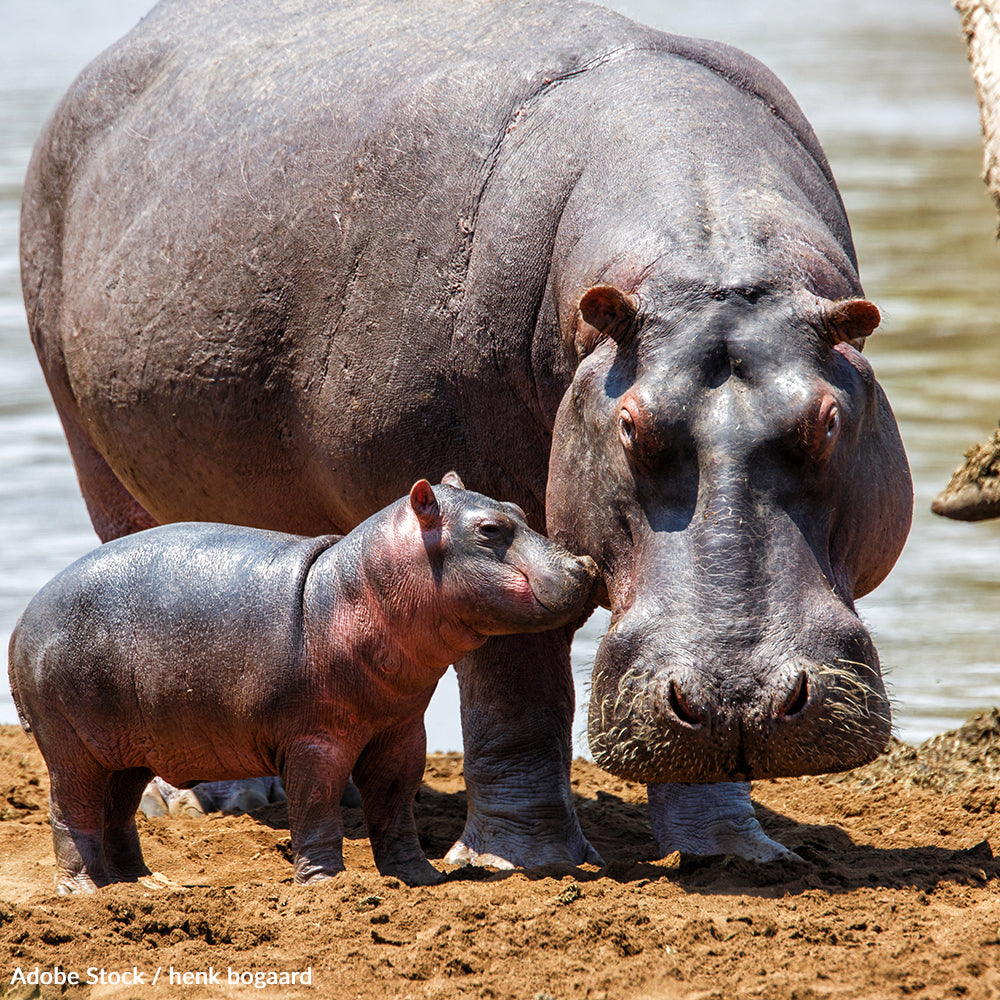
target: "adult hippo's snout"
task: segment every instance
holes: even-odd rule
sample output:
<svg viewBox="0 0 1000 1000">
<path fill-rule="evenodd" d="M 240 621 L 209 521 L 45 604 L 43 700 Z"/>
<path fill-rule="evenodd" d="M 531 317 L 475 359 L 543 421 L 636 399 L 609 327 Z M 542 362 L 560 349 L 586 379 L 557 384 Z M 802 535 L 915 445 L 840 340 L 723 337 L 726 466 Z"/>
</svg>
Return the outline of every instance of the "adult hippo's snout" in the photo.
<svg viewBox="0 0 1000 1000">
<path fill-rule="evenodd" d="M 685 641 L 669 628 L 656 637 L 657 625 L 671 617 L 662 607 L 635 607 L 612 625 L 596 658 L 590 708 L 590 740 L 595 759 L 603 768 L 634 781 L 646 783 L 731 781 L 834 771 L 860 765 L 884 750 L 890 731 L 890 713 L 875 648 L 860 621 L 847 608 L 831 606 L 818 618 L 823 627 L 750 639 L 718 633 L 716 629 L 694 630 Z"/>
<path fill-rule="evenodd" d="M 549 530 L 569 548 L 593 554 L 600 567 L 613 620 L 596 656 L 588 724 L 595 761 L 613 773 L 644 783 L 711 783 L 845 770 L 868 761 L 884 749 L 890 734 L 890 711 L 873 642 L 854 610 L 854 598 L 877 585 L 896 559 L 909 523 L 911 491 L 908 469 L 890 411 L 858 346 L 878 323 L 878 310 L 865 300 L 828 301 L 801 293 L 755 295 L 718 293 L 704 304 L 691 336 L 678 322 L 642 312 L 642 296 L 599 285 L 581 297 L 579 329 L 591 343 L 557 420 L 549 497 Z M 578 454 L 575 439 L 602 435 L 605 449 L 562 480 L 561 458 Z M 571 508 L 561 502 L 562 488 L 591 493 L 592 503 Z"/>
</svg>

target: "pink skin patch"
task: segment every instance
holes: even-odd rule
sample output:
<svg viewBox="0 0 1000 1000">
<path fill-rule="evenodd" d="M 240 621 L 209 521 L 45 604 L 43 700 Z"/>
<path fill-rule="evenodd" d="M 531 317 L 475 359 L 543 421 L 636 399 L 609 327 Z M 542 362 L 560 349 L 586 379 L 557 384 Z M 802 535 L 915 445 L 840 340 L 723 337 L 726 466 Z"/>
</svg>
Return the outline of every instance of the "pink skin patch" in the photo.
<svg viewBox="0 0 1000 1000">
<path fill-rule="evenodd" d="M 510 585 L 505 589 L 505 593 L 512 599 L 512 603 L 535 607 L 545 607 L 535 594 L 531 586 L 530 581 L 524 573 L 512 567 L 513 576 Z"/>
</svg>

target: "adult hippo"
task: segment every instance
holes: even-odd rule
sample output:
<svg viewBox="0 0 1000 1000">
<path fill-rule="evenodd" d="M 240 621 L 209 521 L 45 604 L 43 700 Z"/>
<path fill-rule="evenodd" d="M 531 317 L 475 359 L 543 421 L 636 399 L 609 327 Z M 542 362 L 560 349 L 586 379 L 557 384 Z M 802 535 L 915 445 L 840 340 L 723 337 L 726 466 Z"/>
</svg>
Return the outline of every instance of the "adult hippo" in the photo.
<svg viewBox="0 0 1000 1000">
<path fill-rule="evenodd" d="M 531 524 L 598 562 L 613 620 L 595 663 L 589 739 L 602 766 L 650 785 L 654 829 L 661 848 L 775 857 L 785 850 L 762 835 L 751 809 L 748 779 L 846 769 L 872 758 L 886 743 L 890 717 L 874 648 L 853 604 L 887 575 L 907 536 L 912 504 L 910 476 L 891 411 L 859 349 L 880 318 L 863 298 L 847 219 L 822 149 L 792 98 L 763 65 L 725 45 L 662 34 L 595 6 L 568 2 L 165 2 L 79 76 L 40 137 L 23 191 L 22 276 L 30 326 L 98 534 L 105 540 L 163 521 L 220 520 L 304 534 L 348 531 L 420 478 L 458 467 L 470 488 L 519 503 Z M 573 698 L 569 630 L 493 641 L 459 662 L 469 816 L 450 858 L 526 865 L 597 858 L 576 823 L 569 782 Z"/>
</svg>

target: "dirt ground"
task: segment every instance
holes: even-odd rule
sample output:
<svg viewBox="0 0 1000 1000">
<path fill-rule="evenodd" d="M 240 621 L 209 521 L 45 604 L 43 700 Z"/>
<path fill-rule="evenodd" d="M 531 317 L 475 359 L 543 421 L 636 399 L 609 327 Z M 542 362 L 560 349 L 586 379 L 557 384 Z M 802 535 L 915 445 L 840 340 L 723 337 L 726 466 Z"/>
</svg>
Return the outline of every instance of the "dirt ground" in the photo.
<svg viewBox="0 0 1000 1000">
<path fill-rule="evenodd" d="M 348 810 L 347 873 L 319 887 L 292 884 L 285 807 L 275 805 L 251 815 L 193 820 L 140 819 L 140 835 L 153 876 L 81 899 L 56 897 L 47 813 L 47 773 L 34 744 L 16 727 L 0 727 L 0 997 L 164 997 L 453 998 L 636 1000 L 756 997 L 772 999 L 1000 997 L 1000 867 L 989 846 L 999 844 L 1000 715 L 995 711 L 917 748 L 900 745 L 868 767 L 841 776 L 764 781 L 753 786 L 763 828 L 799 853 L 805 862 L 758 865 L 734 859 L 657 859 L 645 809 L 645 791 L 578 760 L 572 781 L 583 828 L 609 865 L 518 873 L 456 869 L 441 887 L 410 889 L 375 873 L 359 810 Z M 465 807 L 461 755 L 430 756 L 416 814 L 425 848 L 437 863 L 461 830 Z"/>
</svg>

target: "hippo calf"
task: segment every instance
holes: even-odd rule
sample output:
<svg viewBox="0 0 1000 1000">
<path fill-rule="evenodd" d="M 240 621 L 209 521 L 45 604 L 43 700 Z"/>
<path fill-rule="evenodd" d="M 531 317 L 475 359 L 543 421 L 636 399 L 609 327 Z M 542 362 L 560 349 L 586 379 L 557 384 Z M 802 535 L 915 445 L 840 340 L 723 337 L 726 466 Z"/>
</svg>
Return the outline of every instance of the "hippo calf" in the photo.
<svg viewBox="0 0 1000 1000">
<path fill-rule="evenodd" d="M 520 508 L 465 490 L 451 474 L 437 489 L 422 479 L 402 498 L 343 537 L 312 538 L 213 523 L 175 523 L 112 541 L 80 559 L 49 582 L 30 602 L 10 640 L 10 681 L 22 723 L 36 738 L 51 776 L 50 812 L 60 893 L 83 891 L 146 874 L 134 818 L 144 787 L 154 774 L 183 787 L 197 782 L 280 774 L 287 793 L 296 882 L 316 882 L 343 870 L 340 797 L 352 772 L 362 797 L 365 820 L 378 870 L 413 885 L 440 882 L 417 840 L 411 804 L 425 765 L 424 710 L 446 666 L 496 634 L 548 630 L 578 620 L 594 583 L 596 567 L 589 557 L 576 558 L 528 528 Z"/>
</svg>

